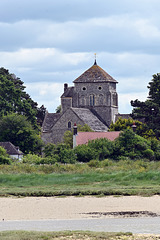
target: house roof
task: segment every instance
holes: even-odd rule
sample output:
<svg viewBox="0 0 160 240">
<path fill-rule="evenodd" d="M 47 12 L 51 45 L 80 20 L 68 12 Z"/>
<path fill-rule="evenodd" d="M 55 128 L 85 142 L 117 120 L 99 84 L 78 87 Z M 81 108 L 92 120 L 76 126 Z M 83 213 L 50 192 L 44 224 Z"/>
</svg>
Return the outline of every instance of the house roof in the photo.
<svg viewBox="0 0 160 240">
<path fill-rule="evenodd" d="M 112 132 L 78 132 L 78 134 L 76 136 L 76 143 L 77 147 L 79 145 L 88 143 L 89 140 L 93 140 L 103 138 L 107 138 L 109 140 L 114 141 L 118 136 L 119 138 L 120 131 L 114 131 Z"/>
<path fill-rule="evenodd" d="M 54 124 L 55 124 L 62 114 L 60 113 L 47 113 L 43 122 L 42 128 L 43 132 L 45 132 L 50 131 L 50 130 Z"/>
<path fill-rule="evenodd" d="M 99 120 L 89 109 L 85 108 L 72 108 L 72 111 L 86 124 L 91 127 L 92 130 L 97 131 L 107 131 L 108 129 L 108 127 Z"/>
<path fill-rule="evenodd" d="M 0 146 L 1 146 L 6 150 L 7 154 L 12 155 L 23 155 L 23 152 L 22 152 L 18 150 L 19 148 L 14 146 L 11 142 L 0 142 Z"/>
<path fill-rule="evenodd" d="M 95 63 L 95 64 L 87 70 L 81 75 L 72 82 L 76 83 L 80 83 L 93 82 L 112 82 L 117 83 L 117 81 L 113 78 L 105 71 L 99 66 L 98 66 L 96 62 Z"/>
</svg>

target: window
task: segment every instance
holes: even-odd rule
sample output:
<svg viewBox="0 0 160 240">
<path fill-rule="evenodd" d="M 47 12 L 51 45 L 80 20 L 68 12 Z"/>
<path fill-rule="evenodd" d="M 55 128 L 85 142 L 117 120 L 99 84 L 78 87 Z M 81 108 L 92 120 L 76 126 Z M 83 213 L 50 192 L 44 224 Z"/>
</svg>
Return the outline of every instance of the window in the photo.
<svg viewBox="0 0 160 240">
<path fill-rule="evenodd" d="M 71 122 L 69 120 L 68 124 L 68 128 L 71 129 Z"/>
<path fill-rule="evenodd" d="M 94 95 L 90 95 L 90 106 L 94 106 L 95 104 L 95 96 Z"/>
<path fill-rule="evenodd" d="M 97 88 L 100 90 L 102 90 L 102 87 L 100 86 Z"/>
<path fill-rule="evenodd" d="M 82 90 L 85 91 L 86 89 L 86 87 L 83 87 Z"/>
</svg>

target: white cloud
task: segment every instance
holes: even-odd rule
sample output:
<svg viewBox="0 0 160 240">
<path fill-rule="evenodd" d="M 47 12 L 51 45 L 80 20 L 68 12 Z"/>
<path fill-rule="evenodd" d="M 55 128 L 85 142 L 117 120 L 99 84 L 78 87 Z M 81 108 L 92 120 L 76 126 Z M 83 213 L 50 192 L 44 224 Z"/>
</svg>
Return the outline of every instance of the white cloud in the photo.
<svg viewBox="0 0 160 240">
<path fill-rule="evenodd" d="M 118 103 L 119 101 L 119 113 L 123 114 L 126 113 L 131 113 L 133 109 L 133 108 L 130 103 L 132 101 L 130 100 L 135 100 L 137 99 L 141 101 L 145 101 L 147 97 L 147 93 L 145 92 L 140 92 L 138 93 L 129 93 L 119 94 Z"/>
<path fill-rule="evenodd" d="M 97 63 L 118 81 L 119 104 L 122 112 L 126 112 L 129 108 L 130 96 L 134 101 L 136 93 L 138 100 L 147 90 L 147 85 L 154 73 L 160 72 L 159 64 L 160 60 L 160 29 L 159 25 L 160 17 L 160 7 L 159 0 L 136 0 L 132 1 L 124 0 L 83 0 L 79 1 L 71 0 L 61 0 L 57 1 L 49 0 L 38 0 L 27 1 L 17 0 L 1 0 L 0 17 L 0 30 L 1 34 L 0 43 L 0 58 L 1 66 L 8 68 L 10 72 L 14 73 L 23 80 L 31 97 L 41 105 L 44 104 L 50 111 L 54 111 L 54 105 L 59 105 L 59 98 L 63 91 L 63 83 L 67 82 L 71 85 L 73 80 L 77 77 L 93 64 L 94 60 L 94 53 L 97 52 Z"/>
<path fill-rule="evenodd" d="M 39 107 L 42 105 L 44 105 L 50 113 L 51 112 L 55 112 L 55 110 L 60 104 L 60 96 L 62 95 L 63 91 L 63 84 L 57 83 L 40 82 L 36 83 L 28 83 L 26 86 L 26 91 L 32 96 L 33 100 L 38 102 Z"/>
</svg>

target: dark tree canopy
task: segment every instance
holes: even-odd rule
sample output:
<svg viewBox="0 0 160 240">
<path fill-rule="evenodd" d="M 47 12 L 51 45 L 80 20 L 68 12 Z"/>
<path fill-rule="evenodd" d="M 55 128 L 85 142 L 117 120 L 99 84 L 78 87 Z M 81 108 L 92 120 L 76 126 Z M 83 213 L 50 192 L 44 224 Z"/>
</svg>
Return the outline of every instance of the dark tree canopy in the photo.
<svg viewBox="0 0 160 240">
<path fill-rule="evenodd" d="M 40 137 L 37 133 L 33 128 L 31 124 L 26 118 L 24 115 L 20 115 L 13 113 L 6 116 L 1 117 L 0 122 L 0 142 L 10 142 L 16 146 L 19 146 L 21 151 L 24 153 L 40 153 L 42 145 L 42 141 Z"/>
<path fill-rule="evenodd" d="M 149 83 L 148 87 L 149 91 L 148 99 L 144 102 L 142 102 L 137 99 L 135 101 L 131 101 L 131 105 L 133 106 L 132 117 L 136 119 L 143 119 L 144 121 L 147 125 L 149 129 L 153 129 L 153 130 L 159 140 L 160 134 L 160 91 L 160 74 L 158 73 L 153 75 L 153 79 Z"/>
<path fill-rule="evenodd" d="M 36 127 L 37 129 L 37 116 L 38 118 L 40 115 L 41 120 L 44 116 L 45 115 L 40 113 L 42 113 L 42 108 L 38 108 L 38 104 L 32 100 L 30 96 L 24 91 L 25 89 L 24 83 L 18 78 L 13 74 L 10 74 L 8 70 L 4 68 L 0 68 L 0 116 L 6 115 L 10 113 L 15 113 L 23 115 L 25 115 L 30 122 L 31 122 L 35 129 Z M 45 108 L 43 105 L 43 112 Z M 42 119 L 40 122 L 43 121 Z"/>
</svg>

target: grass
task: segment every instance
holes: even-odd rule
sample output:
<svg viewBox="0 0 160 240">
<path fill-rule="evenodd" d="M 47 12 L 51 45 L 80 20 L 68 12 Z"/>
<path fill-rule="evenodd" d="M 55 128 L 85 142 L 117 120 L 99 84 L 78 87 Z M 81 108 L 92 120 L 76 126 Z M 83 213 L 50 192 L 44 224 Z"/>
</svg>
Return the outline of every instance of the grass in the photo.
<svg viewBox="0 0 160 240">
<path fill-rule="evenodd" d="M 160 162 L 150 162 L 143 160 L 132 161 L 130 160 L 125 160 L 117 162 L 106 160 L 99 162 L 95 160 L 85 164 L 64 165 L 60 164 L 39 166 L 22 164 L 14 164 L 10 166 L 4 165 L 0 165 L 0 196 L 7 196 L 11 195 L 18 196 L 73 196 L 94 195 L 96 196 L 117 195 L 149 195 L 160 194 Z"/>
<path fill-rule="evenodd" d="M 77 239 L 82 240 L 96 240 L 100 239 L 102 240 L 106 239 L 110 240 L 117 239 L 128 239 L 133 235 L 130 233 L 112 233 L 98 232 L 94 232 L 84 231 L 86 232 L 80 231 L 71 231 L 51 232 L 40 232 L 16 231 L 6 231 L 4 232 L 0 232 L 0 239 L 5 240 L 43 240 L 64 240 L 68 239 L 73 240 Z"/>
</svg>

